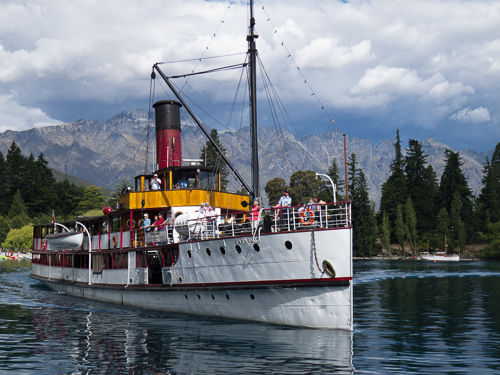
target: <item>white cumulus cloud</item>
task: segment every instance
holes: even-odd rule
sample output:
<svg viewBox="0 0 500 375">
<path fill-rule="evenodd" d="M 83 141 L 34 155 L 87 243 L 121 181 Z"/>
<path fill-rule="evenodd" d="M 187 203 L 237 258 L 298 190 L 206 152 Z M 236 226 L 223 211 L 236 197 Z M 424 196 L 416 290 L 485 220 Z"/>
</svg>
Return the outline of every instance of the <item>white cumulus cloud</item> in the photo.
<svg viewBox="0 0 500 375">
<path fill-rule="evenodd" d="M 456 112 L 449 117 L 450 120 L 458 121 L 460 122 L 477 124 L 482 123 L 490 122 L 491 120 L 490 112 L 487 108 L 481 107 L 474 109 L 467 107 Z"/>
</svg>

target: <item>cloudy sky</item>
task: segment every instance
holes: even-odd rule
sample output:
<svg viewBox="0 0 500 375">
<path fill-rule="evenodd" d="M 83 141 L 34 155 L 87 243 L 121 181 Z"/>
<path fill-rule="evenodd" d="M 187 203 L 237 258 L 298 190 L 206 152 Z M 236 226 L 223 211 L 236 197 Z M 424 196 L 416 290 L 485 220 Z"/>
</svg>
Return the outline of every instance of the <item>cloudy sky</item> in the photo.
<svg viewBox="0 0 500 375">
<path fill-rule="evenodd" d="M 337 1 L 333 0 L 255 0 L 256 29 L 260 35 L 257 46 L 262 61 L 289 112 L 294 116 L 294 127 L 299 135 L 335 130 L 376 143 L 394 137 L 398 128 L 404 140 L 432 137 L 459 150 L 490 151 L 500 140 L 500 1 L 478 0 Z M 247 15 L 246 2 L 187 0 L 0 0 L 0 132 L 71 122 L 81 118 L 104 121 L 125 109 L 148 108 L 151 66 L 156 62 L 184 60 L 246 52 Z M 219 73 L 196 81 L 191 79 L 185 90 L 198 99 L 198 105 L 223 117 L 223 110 L 234 100 L 229 78 L 238 77 L 237 73 Z M 167 75 L 206 69 L 216 64 L 211 60 L 162 65 Z M 259 119 L 261 125 L 268 125 L 269 118 Z M 155 94 L 155 99 L 161 99 L 161 92 Z M 240 60 L 243 56 L 230 58 Z"/>
</svg>

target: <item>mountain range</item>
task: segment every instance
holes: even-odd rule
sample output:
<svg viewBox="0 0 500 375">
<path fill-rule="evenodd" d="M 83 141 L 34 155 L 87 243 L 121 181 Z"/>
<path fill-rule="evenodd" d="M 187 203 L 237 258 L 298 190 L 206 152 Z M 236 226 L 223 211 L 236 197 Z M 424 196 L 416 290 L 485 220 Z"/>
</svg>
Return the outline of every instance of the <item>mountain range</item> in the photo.
<svg viewBox="0 0 500 375">
<path fill-rule="evenodd" d="M 125 179 L 133 181 L 133 176 L 154 170 L 153 158 L 156 153 L 154 137 L 152 130 L 154 126 L 148 123 L 148 114 L 141 109 L 123 111 L 105 122 L 82 119 L 69 123 L 30 129 L 25 131 L 6 131 L 0 134 L 0 150 L 5 156 L 12 142 L 16 143 L 26 155 L 32 154 L 36 157 L 42 152 L 50 167 L 96 185 L 114 190 Z M 297 170 L 313 170 L 319 173 L 326 173 L 334 158 L 343 172 L 344 150 L 343 134 L 333 131 L 296 137 L 290 131 L 269 126 L 259 127 L 259 155 L 261 195 L 265 195 L 263 189 L 267 181 L 280 176 L 288 182 L 291 174 Z M 372 145 L 368 140 L 347 136 L 347 154 L 356 153 L 358 165 L 366 174 L 371 201 L 379 202 L 381 186 L 389 176 L 389 168 L 394 158 L 394 138 Z M 488 156 L 490 160 L 493 152 L 479 153 L 472 150 L 456 150 L 431 138 L 420 140 L 428 162 L 440 177 L 445 167 L 444 150 L 459 151 L 463 162 L 462 170 L 474 195 L 480 194 L 483 169 Z M 249 127 L 219 132 L 220 141 L 226 149 L 228 158 L 247 182 L 251 184 Z M 182 142 L 183 158 L 198 158 L 206 140 L 201 130 L 192 121 L 182 120 Z M 232 190 L 238 190 L 242 187 L 233 181 Z"/>
</svg>

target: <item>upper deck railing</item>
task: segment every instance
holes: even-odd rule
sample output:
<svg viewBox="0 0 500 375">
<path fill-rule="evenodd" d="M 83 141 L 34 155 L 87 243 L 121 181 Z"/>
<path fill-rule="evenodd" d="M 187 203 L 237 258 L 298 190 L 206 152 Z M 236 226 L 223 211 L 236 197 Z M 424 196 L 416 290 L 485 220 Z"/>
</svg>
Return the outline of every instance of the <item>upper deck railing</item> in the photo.
<svg viewBox="0 0 500 375">
<path fill-rule="evenodd" d="M 191 220 L 181 228 L 174 225 L 166 225 L 160 230 L 144 232 L 144 242 L 148 245 L 162 243 L 180 243 L 195 240 L 202 240 L 249 235 L 256 236 L 262 233 L 285 232 L 320 229 L 346 228 L 351 226 L 350 207 L 349 201 L 311 206 L 295 206 L 288 208 L 278 208 L 262 209 L 258 212 L 258 216 L 254 216 L 247 211 L 230 215 L 201 216 L 196 219 Z"/>
</svg>

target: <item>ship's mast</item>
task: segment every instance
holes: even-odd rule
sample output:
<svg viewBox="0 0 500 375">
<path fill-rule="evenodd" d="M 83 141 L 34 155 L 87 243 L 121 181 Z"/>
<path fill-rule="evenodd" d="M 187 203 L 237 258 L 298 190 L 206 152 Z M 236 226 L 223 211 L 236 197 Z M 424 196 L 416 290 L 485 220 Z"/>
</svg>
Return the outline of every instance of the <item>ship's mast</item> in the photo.
<svg viewBox="0 0 500 375">
<path fill-rule="evenodd" d="M 257 53 L 255 40 L 258 38 L 258 33 L 254 31 L 255 21 L 253 14 L 253 0 L 250 0 L 250 17 L 249 34 L 247 37 L 249 47 L 250 63 L 250 83 L 249 81 L 250 97 L 251 125 L 250 123 L 252 143 L 252 185 L 254 198 L 260 198 L 259 177 L 258 143 L 257 134 L 257 111 L 256 88 L 256 57 Z"/>
</svg>

